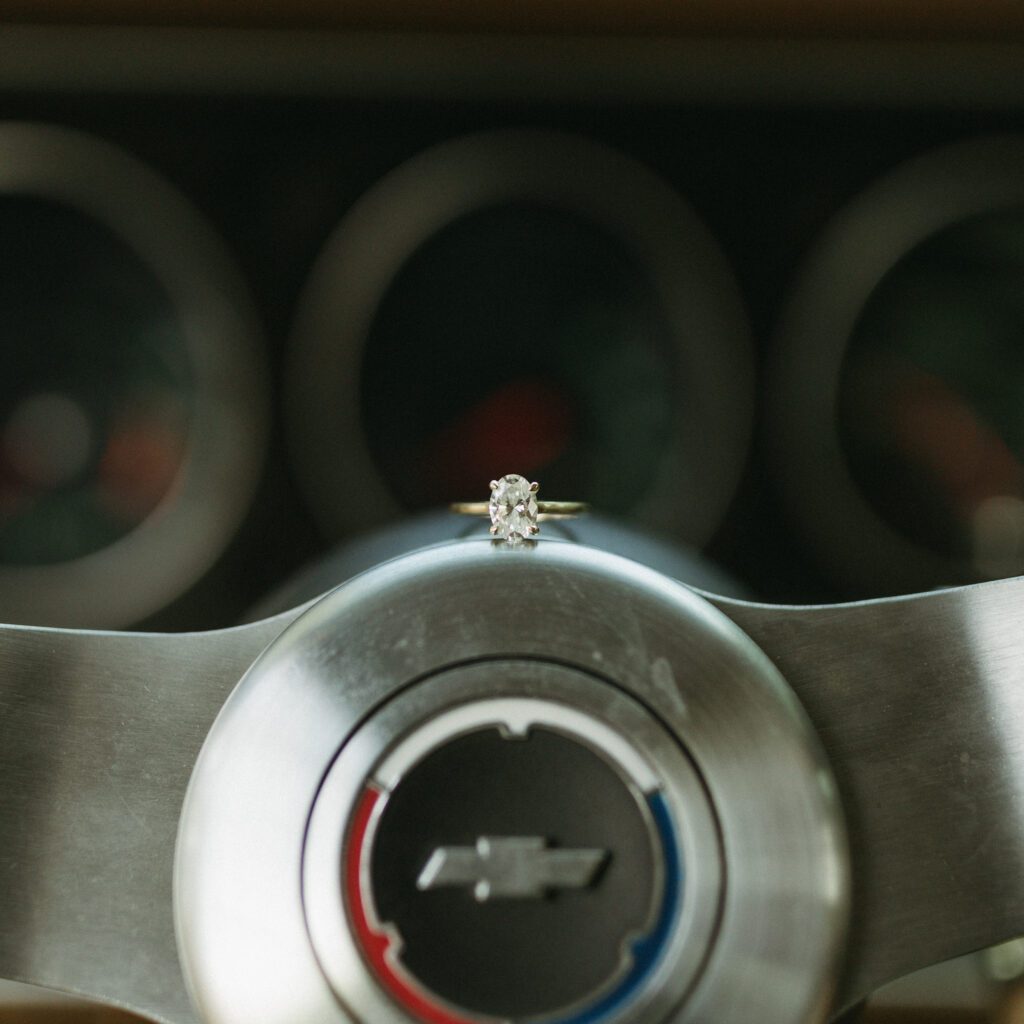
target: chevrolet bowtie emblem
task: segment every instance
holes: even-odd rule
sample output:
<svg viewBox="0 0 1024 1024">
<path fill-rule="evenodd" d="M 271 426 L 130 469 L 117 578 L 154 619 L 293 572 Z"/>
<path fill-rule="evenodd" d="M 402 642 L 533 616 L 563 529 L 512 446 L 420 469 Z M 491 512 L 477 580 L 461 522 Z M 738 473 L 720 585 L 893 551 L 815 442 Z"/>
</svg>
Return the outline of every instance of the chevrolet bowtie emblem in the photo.
<svg viewBox="0 0 1024 1024">
<path fill-rule="evenodd" d="M 474 847 L 439 847 L 432 853 L 417 880 L 418 890 L 430 890 L 445 887 L 471 887 L 477 901 L 485 902 L 491 899 L 537 899 L 552 889 L 585 888 L 591 884 L 609 855 L 608 851 L 589 849 L 549 849 L 545 839 L 538 837 L 479 837 Z"/>
</svg>

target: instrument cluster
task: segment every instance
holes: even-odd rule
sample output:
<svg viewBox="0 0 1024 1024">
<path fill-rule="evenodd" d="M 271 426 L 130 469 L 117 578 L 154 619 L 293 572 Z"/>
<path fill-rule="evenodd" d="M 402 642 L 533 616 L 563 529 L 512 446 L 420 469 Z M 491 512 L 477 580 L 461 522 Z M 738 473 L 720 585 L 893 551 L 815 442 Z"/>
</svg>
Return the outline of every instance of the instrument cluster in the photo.
<svg viewBox="0 0 1024 1024">
<path fill-rule="evenodd" d="M 808 603 L 892 594 L 1017 574 L 1024 570 L 1024 142 L 1011 114 L 644 103 L 612 105 L 438 100 L 0 94 L 0 619 L 36 624 L 197 630 L 235 623 L 271 589 L 336 543 L 411 513 L 485 496 L 487 480 L 513 470 L 541 481 L 545 497 L 578 500 L 705 552 L 758 599 Z"/>
</svg>

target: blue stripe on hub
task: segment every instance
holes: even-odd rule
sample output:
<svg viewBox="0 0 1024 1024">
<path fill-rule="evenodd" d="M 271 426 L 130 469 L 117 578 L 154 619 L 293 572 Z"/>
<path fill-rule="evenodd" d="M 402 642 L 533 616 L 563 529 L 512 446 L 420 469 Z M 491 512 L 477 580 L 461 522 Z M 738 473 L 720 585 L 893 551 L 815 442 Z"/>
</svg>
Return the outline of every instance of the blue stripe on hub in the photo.
<svg viewBox="0 0 1024 1024">
<path fill-rule="evenodd" d="M 632 966 L 619 985 L 596 1003 L 575 1015 L 555 1021 L 550 1024 L 598 1024 L 615 1014 L 636 997 L 654 970 L 674 928 L 680 907 L 684 880 L 684 870 L 672 820 L 665 798 L 659 791 L 648 796 L 647 800 L 661 840 L 665 870 L 665 876 L 662 906 L 652 931 L 637 940 L 632 947 Z"/>
</svg>

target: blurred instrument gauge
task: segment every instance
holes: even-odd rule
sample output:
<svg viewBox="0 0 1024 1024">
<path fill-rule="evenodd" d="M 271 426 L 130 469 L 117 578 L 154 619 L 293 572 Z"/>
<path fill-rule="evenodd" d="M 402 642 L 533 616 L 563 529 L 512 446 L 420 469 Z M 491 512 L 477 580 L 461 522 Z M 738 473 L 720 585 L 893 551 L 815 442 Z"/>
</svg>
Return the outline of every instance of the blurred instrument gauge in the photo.
<svg viewBox="0 0 1024 1024">
<path fill-rule="evenodd" d="M 1024 141 L 1001 138 L 962 144 L 912 161 L 871 188 L 836 220 L 812 260 L 791 306 L 778 353 L 777 452 L 794 509 L 807 525 L 823 557 L 857 590 L 894 592 L 1024 573 Z"/>
<path fill-rule="evenodd" d="M 719 247 L 685 202 L 653 172 L 615 150 L 585 139 L 546 131 L 506 130 L 470 136 L 439 144 L 391 172 L 355 205 L 326 244 L 304 292 L 294 328 L 289 401 L 295 458 L 315 512 L 333 535 L 373 525 L 410 510 L 486 496 L 487 481 L 510 470 L 539 478 L 546 494 L 569 495 L 613 514 L 627 515 L 699 544 L 707 540 L 720 521 L 745 461 L 751 419 L 752 373 L 748 331 L 736 285 Z"/>
<path fill-rule="evenodd" d="M 264 399 L 254 346 L 255 331 L 247 297 L 218 241 L 185 200 L 132 157 L 98 140 L 49 125 L 0 123 L 0 343 L 5 369 L 0 384 L 0 619 L 33 623 L 105 627 L 126 625 L 158 610 L 199 578 L 226 544 L 250 498 L 262 456 Z"/>
<path fill-rule="evenodd" d="M 649 493 L 657 477 L 661 459 L 672 443 L 673 406 L 679 386 L 670 334 L 647 276 L 613 235 L 558 209 L 513 204 L 469 214 L 435 234 L 409 258 L 382 299 L 366 342 L 360 386 L 363 427 L 374 463 L 403 507 L 432 507 L 458 494 L 474 494 L 497 473 L 495 466 L 520 466 L 523 473 L 542 477 L 548 493 L 579 494 L 609 512 L 628 513 L 635 496 Z"/>
<path fill-rule="evenodd" d="M 7 565 L 45 565 L 73 560 L 109 546 L 149 518 L 172 488 L 186 455 L 193 383 L 173 304 L 151 273 L 128 247 L 97 222 L 72 209 L 46 200 L 0 195 L 0 349 L 4 354 L 4 376 L 0 384 L 0 563 Z"/>
<path fill-rule="evenodd" d="M 949 557 L 971 561 L 981 574 L 1006 575 L 1024 569 L 1024 209 L 977 217 L 944 230 L 909 253 L 878 285 L 857 324 L 843 368 L 839 410 L 840 437 L 854 478 L 878 514 L 904 534 Z"/>
</svg>

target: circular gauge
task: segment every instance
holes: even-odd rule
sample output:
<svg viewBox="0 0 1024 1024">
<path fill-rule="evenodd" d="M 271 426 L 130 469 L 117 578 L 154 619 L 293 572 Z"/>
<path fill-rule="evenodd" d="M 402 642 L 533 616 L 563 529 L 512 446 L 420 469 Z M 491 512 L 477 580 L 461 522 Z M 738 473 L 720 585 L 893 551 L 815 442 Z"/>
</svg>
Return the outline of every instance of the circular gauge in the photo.
<svg viewBox="0 0 1024 1024">
<path fill-rule="evenodd" d="M 380 523 L 401 513 L 486 494 L 487 481 L 512 470 L 541 479 L 546 495 L 587 501 L 607 512 L 631 516 L 697 543 L 707 540 L 721 518 L 744 463 L 750 424 L 752 377 L 747 330 L 735 284 L 718 246 L 685 203 L 656 175 L 622 154 L 590 141 L 549 132 L 507 130 L 476 135 L 441 144 L 395 169 L 353 207 L 322 252 L 302 298 L 294 332 L 290 390 L 296 462 L 325 529 L 336 534 Z"/>
<path fill-rule="evenodd" d="M 5 123 L 0 125 L 0 334 L 5 370 L 0 386 L 0 617 L 5 621 L 96 627 L 123 626 L 161 608 L 197 579 L 219 554 L 249 503 L 262 455 L 264 400 L 253 347 L 254 324 L 246 295 L 217 239 L 181 196 L 133 158 L 105 143 L 58 127 Z"/>
<path fill-rule="evenodd" d="M 1024 139 L 994 138 L 956 145 L 906 163 L 864 193 L 834 220 L 809 260 L 782 322 L 773 393 L 778 470 L 794 513 L 835 575 L 858 592 L 897 592 L 1024 573 Z"/>
</svg>

